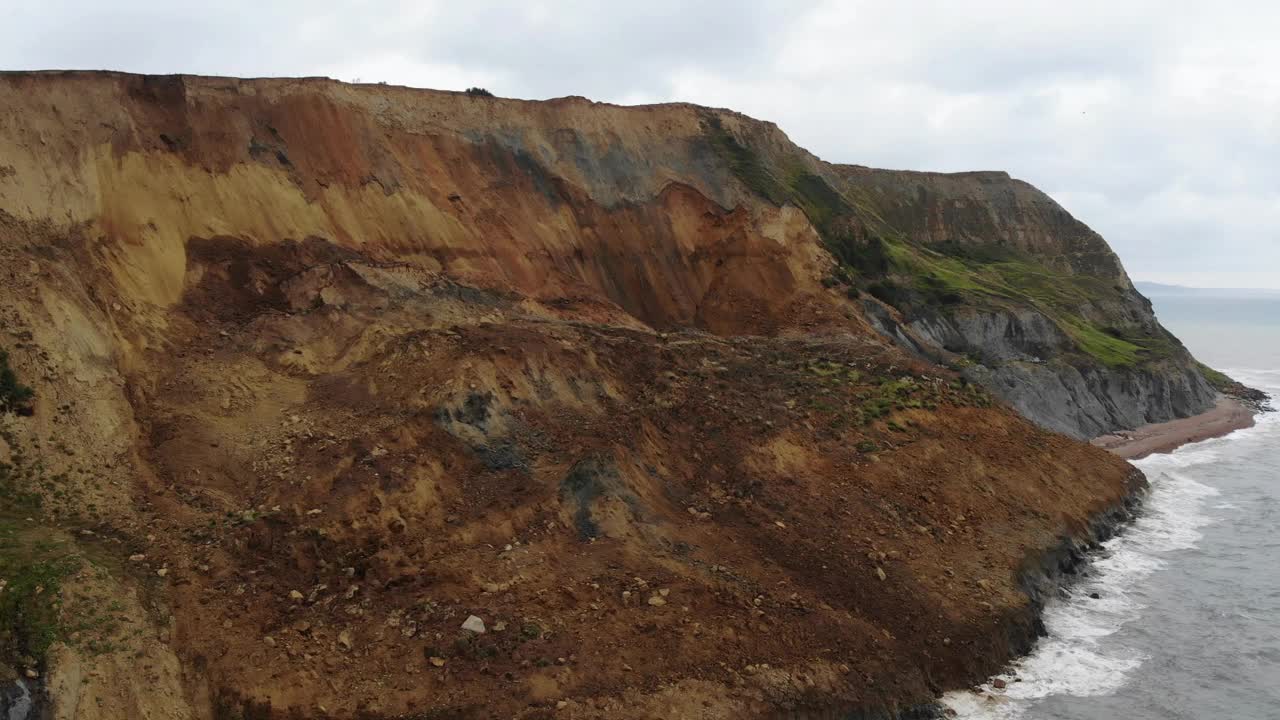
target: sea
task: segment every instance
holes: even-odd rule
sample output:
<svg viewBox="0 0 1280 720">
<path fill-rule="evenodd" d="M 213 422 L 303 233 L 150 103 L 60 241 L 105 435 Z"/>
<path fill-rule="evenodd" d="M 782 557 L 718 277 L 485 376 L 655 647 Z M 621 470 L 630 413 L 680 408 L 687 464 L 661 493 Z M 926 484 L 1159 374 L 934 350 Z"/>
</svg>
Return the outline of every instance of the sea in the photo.
<svg viewBox="0 0 1280 720">
<path fill-rule="evenodd" d="M 1006 687 L 997 690 L 993 679 L 977 690 L 949 693 L 943 702 L 957 717 L 978 720 L 1280 720 L 1280 412 L 1261 415 L 1255 427 L 1137 461 L 1152 485 L 1139 517 L 1096 556 L 1084 577 L 1047 605 L 1044 618 L 1048 633 L 1030 654 L 998 676 Z M 1200 360 L 1253 387 L 1271 393 L 1280 408 L 1280 294 L 1214 296 L 1204 293 L 1151 297 L 1158 317 Z"/>
</svg>

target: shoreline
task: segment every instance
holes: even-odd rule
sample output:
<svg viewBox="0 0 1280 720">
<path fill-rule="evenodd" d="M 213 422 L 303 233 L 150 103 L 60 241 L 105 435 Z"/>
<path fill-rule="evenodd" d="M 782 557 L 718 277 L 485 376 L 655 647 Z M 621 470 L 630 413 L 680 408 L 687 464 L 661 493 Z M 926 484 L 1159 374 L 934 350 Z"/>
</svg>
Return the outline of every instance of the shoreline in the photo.
<svg viewBox="0 0 1280 720">
<path fill-rule="evenodd" d="M 1137 460 L 1153 454 L 1170 452 L 1187 444 L 1224 436 L 1234 431 L 1251 427 L 1255 424 L 1256 411 L 1236 399 L 1221 395 L 1214 407 L 1206 412 L 1191 417 L 1143 426 L 1131 431 L 1123 431 L 1097 437 L 1089 442 L 1128 460 Z"/>
<path fill-rule="evenodd" d="M 1020 584 L 1030 600 L 1028 611 L 1037 631 L 1015 657 L 1024 657 L 1045 634 L 1042 617 L 1048 596 L 1080 580 L 1077 573 L 1095 560 L 1101 542 L 1126 531 L 1141 510 L 1148 486 L 1140 471 L 1134 470 L 1143 481 L 1132 485 L 1121 506 L 1098 512 L 1084 533 L 1065 536 L 1056 547 L 1038 557 L 1038 565 L 1032 564 L 1020 575 Z M 1201 414 L 1162 423 L 1149 424 L 1130 431 L 1123 431 L 1093 438 L 1089 443 L 1130 461 L 1156 454 L 1171 452 L 1184 445 L 1225 436 L 1237 430 L 1253 427 L 1260 410 L 1230 396 L 1220 394 L 1213 408 Z M 945 701 L 945 692 L 937 705 L 937 718 L 953 717 L 955 711 Z M 967 689 L 982 696 L 993 691 L 987 684 Z"/>
</svg>

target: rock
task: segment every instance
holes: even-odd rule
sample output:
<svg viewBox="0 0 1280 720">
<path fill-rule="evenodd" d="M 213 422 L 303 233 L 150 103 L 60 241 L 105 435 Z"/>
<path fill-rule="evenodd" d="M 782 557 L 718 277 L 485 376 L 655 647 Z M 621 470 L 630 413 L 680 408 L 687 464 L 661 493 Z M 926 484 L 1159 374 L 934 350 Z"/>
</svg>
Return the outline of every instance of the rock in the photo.
<svg viewBox="0 0 1280 720">
<path fill-rule="evenodd" d="M 446 660 L 443 658 L 435 656 L 432 656 L 427 659 L 431 665 L 438 668 L 444 667 L 446 664 Z"/>
<path fill-rule="evenodd" d="M 132 562 L 142 562 L 146 560 L 146 555 L 142 554 L 134 554 L 130 555 L 128 559 Z"/>
<path fill-rule="evenodd" d="M 665 599 L 660 595 L 655 594 L 648 599 L 648 604 L 652 606 L 663 606 L 667 604 Z"/>
<path fill-rule="evenodd" d="M 264 636 L 263 641 L 266 646 L 274 648 L 276 646 L 276 642 L 273 637 L 269 636 Z"/>
<path fill-rule="evenodd" d="M 1100 599 L 1100 594 L 1096 592 L 1092 592 L 1094 593 L 1090 593 L 1089 597 L 1092 599 Z"/>
<path fill-rule="evenodd" d="M 483 620 L 479 617 L 471 614 L 461 625 L 461 629 L 477 634 L 483 634 L 487 631 Z"/>
<path fill-rule="evenodd" d="M 353 646 L 352 636 L 349 630 L 344 630 L 339 633 L 337 641 L 339 646 L 349 652 Z"/>
<path fill-rule="evenodd" d="M 27 668 L 24 672 L 25 676 L 29 679 L 35 679 L 39 677 L 39 672 L 31 668 Z"/>
<path fill-rule="evenodd" d="M 992 686 L 996 689 L 1005 689 L 1007 686 L 1007 682 L 1003 679 L 997 678 L 992 681 Z"/>
<path fill-rule="evenodd" d="M 301 602 L 304 598 L 303 594 L 299 591 L 295 589 L 289 592 L 289 599 L 296 603 Z"/>
<path fill-rule="evenodd" d="M 166 577 L 168 573 L 168 568 L 161 568 L 156 571 L 156 574 L 160 577 Z"/>
<path fill-rule="evenodd" d="M 561 700 L 556 702 L 556 709 L 562 709 L 566 708 L 568 704 L 567 701 Z"/>
<path fill-rule="evenodd" d="M 880 581 L 884 581 L 887 579 L 887 575 L 883 569 L 879 567 L 875 567 L 875 572 Z"/>
</svg>

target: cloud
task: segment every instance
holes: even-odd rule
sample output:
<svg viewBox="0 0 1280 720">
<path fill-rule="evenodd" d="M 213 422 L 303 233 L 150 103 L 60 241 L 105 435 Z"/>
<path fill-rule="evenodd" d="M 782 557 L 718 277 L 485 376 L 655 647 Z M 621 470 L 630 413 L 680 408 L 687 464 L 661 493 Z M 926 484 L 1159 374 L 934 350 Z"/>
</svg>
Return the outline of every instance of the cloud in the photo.
<svg viewBox="0 0 1280 720">
<path fill-rule="evenodd" d="M 1109 239 L 1136 278 L 1198 278 L 1205 283 L 1280 286 L 1280 197 L 1280 47 L 1271 36 L 1280 19 L 1280 6 L 1256 1 L 1217 6 L 1148 0 L 1064 3 L 1039 0 L 887 3 L 858 0 L 650 2 L 371 0 L 185 3 L 143 1 L 48 0 L 11 10 L 0 30 L 0 67 L 71 67 L 245 75 L 314 75 L 456 89 L 479 84 L 503 95 L 538 98 L 577 94 L 622 103 L 682 100 L 734 108 L 778 123 L 793 139 L 825 159 L 886 167 L 941 170 L 1002 169 L 1040 186 Z"/>
</svg>

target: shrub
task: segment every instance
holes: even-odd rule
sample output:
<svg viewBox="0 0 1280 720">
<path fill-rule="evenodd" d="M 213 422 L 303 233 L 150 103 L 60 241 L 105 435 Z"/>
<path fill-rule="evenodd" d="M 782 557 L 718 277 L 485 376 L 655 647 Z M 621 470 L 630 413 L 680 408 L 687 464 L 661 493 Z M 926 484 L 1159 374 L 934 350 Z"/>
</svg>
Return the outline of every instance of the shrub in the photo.
<svg viewBox="0 0 1280 720">
<path fill-rule="evenodd" d="M 470 87 L 465 92 L 468 96 L 475 97 L 486 97 L 490 98 L 495 97 L 491 92 L 484 88 L 478 87 Z"/>
<path fill-rule="evenodd" d="M 0 412 L 20 412 L 27 409 L 27 404 L 35 394 L 31 388 L 18 382 L 16 375 L 9 364 L 7 351 L 0 350 Z"/>
</svg>

